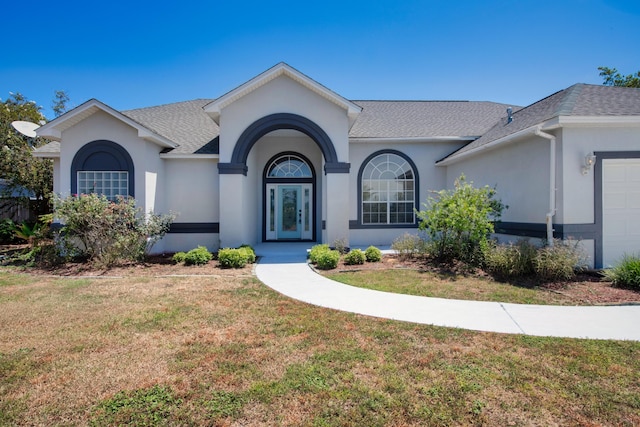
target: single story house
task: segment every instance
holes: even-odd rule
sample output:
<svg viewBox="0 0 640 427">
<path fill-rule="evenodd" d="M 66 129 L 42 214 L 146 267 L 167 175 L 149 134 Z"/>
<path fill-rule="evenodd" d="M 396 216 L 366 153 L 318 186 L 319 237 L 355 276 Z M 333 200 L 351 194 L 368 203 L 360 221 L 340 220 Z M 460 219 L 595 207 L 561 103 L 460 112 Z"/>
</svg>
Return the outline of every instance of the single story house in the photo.
<svg viewBox="0 0 640 427">
<path fill-rule="evenodd" d="M 282 62 L 216 99 L 200 99 L 120 112 L 94 98 L 39 128 L 37 134 L 52 141 L 33 154 L 54 160 L 54 191 L 63 196 L 77 193 L 100 192 L 110 197 L 132 195 L 145 211 L 178 214 L 170 232 L 155 248 L 168 253 L 204 245 L 211 249 L 274 241 L 333 242 L 342 238 L 352 246 L 389 244 L 399 235 L 418 228 L 414 209 L 420 209 L 432 191 L 450 187 L 463 172 L 473 184 L 496 186 L 499 198 L 508 206 L 496 231 L 502 236 L 574 238 L 580 240 L 595 268 L 613 264 L 624 252 L 640 252 L 640 89 L 577 84 L 523 108 L 493 102 L 457 101 L 350 101 Z"/>
</svg>

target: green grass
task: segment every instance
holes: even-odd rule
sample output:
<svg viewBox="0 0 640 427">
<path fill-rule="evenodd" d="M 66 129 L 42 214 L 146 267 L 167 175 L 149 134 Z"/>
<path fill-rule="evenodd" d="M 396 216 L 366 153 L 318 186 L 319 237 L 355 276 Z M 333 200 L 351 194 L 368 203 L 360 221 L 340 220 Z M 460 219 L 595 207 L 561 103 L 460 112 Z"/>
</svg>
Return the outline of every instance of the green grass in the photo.
<svg viewBox="0 0 640 427">
<path fill-rule="evenodd" d="M 0 414 L 0 425 L 188 425 L 374 426 L 525 425 L 640 425 L 640 343 L 634 342 L 547 338 L 474 332 L 379 319 L 315 307 L 285 298 L 255 280 L 230 276 L 199 278 L 166 279 L 95 279 L 81 286 L 61 286 L 64 280 L 28 276 L 19 284 L 0 288 Z"/>
<path fill-rule="evenodd" d="M 430 297 L 470 300 L 530 304 L 563 304 L 564 298 L 560 295 L 538 288 L 530 288 L 515 286 L 511 284 L 498 282 L 488 278 L 480 278 L 472 276 L 454 276 L 407 269 L 390 269 L 388 270 L 369 270 L 328 273 L 324 275 L 333 280 L 353 286 L 388 292 Z"/>
</svg>

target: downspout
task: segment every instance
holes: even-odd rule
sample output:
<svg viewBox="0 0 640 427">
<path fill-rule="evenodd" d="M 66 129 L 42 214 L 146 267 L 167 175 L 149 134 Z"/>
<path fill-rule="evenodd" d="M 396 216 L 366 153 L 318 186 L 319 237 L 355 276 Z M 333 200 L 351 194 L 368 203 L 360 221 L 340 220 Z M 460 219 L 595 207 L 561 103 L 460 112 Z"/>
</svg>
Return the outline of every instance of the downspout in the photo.
<svg viewBox="0 0 640 427">
<path fill-rule="evenodd" d="M 550 144 L 550 165 L 549 188 L 549 211 L 546 215 L 546 226 L 547 242 L 549 246 L 553 246 L 553 218 L 556 212 L 555 194 L 556 190 L 556 137 L 548 133 L 542 131 L 540 126 L 535 129 L 535 135 L 536 135 L 549 140 Z"/>
</svg>

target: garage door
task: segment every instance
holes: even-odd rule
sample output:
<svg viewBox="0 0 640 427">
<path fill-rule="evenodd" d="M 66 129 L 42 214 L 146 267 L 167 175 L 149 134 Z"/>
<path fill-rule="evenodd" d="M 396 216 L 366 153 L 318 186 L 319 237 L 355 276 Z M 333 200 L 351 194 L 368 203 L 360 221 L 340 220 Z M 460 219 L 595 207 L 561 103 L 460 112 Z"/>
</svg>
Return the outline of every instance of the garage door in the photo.
<svg viewBox="0 0 640 427">
<path fill-rule="evenodd" d="M 625 253 L 640 253 L 640 159 L 603 159 L 603 267 L 614 265 Z"/>
</svg>

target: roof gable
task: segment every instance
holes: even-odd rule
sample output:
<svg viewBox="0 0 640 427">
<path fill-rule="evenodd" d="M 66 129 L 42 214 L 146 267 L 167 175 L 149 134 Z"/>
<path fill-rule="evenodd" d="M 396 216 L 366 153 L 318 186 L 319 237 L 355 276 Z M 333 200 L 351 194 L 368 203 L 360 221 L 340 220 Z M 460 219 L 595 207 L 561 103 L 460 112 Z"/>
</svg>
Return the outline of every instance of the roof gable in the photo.
<svg viewBox="0 0 640 427">
<path fill-rule="evenodd" d="M 271 81 L 283 75 L 287 77 L 331 102 L 346 110 L 349 118 L 350 126 L 352 126 L 362 109 L 361 107 L 337 94 L 305 75 L 285 63 L 281 62 L 270 69 L 264 72 L 212 102 L 204 106 L 204 110 L 218 125 L 222 109 Z"/>
<path fill-rule="evenodd" d="M 548 128 L 557 127 L 571 123 L 628 123 L 632 121 L 640 122 L 640 89 L 636 88 L 617 87 L 583 84 L 576 84 L 516 111 L 512 115 L 513 120 L 509 121 L 506 114 L 479 138 L 439 162 L 442 166 L 485 149 L 489 145 L 495 146 L 503 142 L 508 142 L 518 138 L 533 134 L 537 128 L 544 127 Z"/>
<path fill-rule="evenodd" d="M 120 112 L 95 99 L 91 99 L 50 122 L 49 122 L 37 129 L 37 135 L 55 141 L 60 141 L 62 137 L 62 132 L 76 125 L 96 113 L 103 112 L 128 125 L 137 130 L 139 137 L 153 142 L 162 147 L 169 148 L 176 148 L 178 144 L 159 134 L 154 132 L 145 126 Z"/>
</svg>

